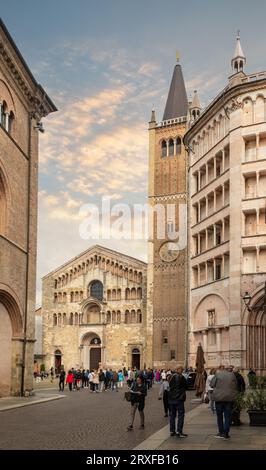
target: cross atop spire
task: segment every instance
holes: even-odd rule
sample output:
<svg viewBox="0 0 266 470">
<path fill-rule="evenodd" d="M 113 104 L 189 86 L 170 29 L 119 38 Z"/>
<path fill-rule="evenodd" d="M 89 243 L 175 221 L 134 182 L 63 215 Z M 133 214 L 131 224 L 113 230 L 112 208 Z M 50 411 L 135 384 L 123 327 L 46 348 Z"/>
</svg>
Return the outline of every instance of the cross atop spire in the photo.
<svg viewBox="0 0 266 470">
<path fill-rule="evenodd" d="M 237 33 L 236 41 L 236 45 L 234 55 L 231 61 L 231 65 L 232 67 L 233 73 L 238 73 L 239 71 L 243 71 L 244 66 L 246 63 L 246 58 L 244 54 L 243 50 L 241 46 L 240 39 L 240 30 L 238 30 Z"/>
</svg>

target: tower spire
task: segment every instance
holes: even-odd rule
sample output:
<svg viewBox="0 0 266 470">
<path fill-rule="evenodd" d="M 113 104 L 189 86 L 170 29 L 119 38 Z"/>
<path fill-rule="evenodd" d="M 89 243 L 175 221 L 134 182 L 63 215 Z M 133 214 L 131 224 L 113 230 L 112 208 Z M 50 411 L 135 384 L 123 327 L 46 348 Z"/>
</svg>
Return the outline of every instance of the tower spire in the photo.
<svg viewBox="0 0 266 470">
<path fill-rule="evenodd" d="M 185 116 L 187 116 L 188 107 L 188 103 L 184 80 L 181 66 L 179 53 L 176 53 L 176 64 L 174 70 L 170 87 L 166 104 L 163 117 L 163 121 L 169 120 Z"/>
<path fill-rule="evenodd" d="M 194 93 L 192 101 L 189 108 L 190 110 L 190 120 L 192 121 L 196 120 L 199 116 L 201 112 L 201 106 L 197 90 L 194 90 Z"/>
<path fill-rule="evenodd" d="M 244 66 L 246 63 L 246 58 L 243 51 L 240 41 L 240 30 L 238 30 L 237 33 L 236 41 L 236 45 L 234 55 L 231 61 L 231 64 L 233 73 L 237 73 L 241 71 L 243 71 Z"/>
</svg>

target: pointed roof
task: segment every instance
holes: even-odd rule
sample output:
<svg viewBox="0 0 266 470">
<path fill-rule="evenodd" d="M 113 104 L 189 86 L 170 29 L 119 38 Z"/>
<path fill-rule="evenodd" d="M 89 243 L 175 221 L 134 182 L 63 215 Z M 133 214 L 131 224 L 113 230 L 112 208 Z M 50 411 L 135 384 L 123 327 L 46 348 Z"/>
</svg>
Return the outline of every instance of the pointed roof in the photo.
<svg viewBox="0 0 266 470">
<path fill-rule="evenodd" d="M 175 66 L 171 83 L 166 104 L 164 113 L 163 117 L 163 121 L 180 117 L 187 116 L 188 107 L 188 103 L 186 91 L 183 76 L 182 69 L 180 63 L 177 63 Z"/>
<path fill-rule="evenodd" d="M 236 39 L 236 45 L 234 54 L 233 59 L 235 59 L 239 57 L 241 58 L 245 58 L 244 51 L 243 53 L 242 47 L 240 41 L 240 36 L 238 35 Z"/>
<path fill-rule="evenodd" d="M 197 91 L 198 90 L 194 90 L 194 93 L 192 102 L 191 107 L 192 109 L 195 108 L 201 109 L 201 106 L 199 98 Z"/>
<path fill-rule="evenodd" d="M 150 122 L 156 122 L 156 118 L 155 109 L 152 109 L 151 114 Z"/>
</svg>

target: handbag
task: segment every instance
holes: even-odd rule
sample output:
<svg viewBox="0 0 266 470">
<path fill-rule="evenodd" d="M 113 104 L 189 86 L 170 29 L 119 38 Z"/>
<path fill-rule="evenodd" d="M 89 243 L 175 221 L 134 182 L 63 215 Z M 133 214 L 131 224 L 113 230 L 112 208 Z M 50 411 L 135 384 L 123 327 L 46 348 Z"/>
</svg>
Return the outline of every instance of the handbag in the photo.
<svg viewBox="0 0 266 470">
<path fill-rule="evenodd" d="M 131 401 L 131 392 L 130 391 L 126 391 L 125 393 L 124 391 L 124 399 L 129 402 Z"/>
</svg>

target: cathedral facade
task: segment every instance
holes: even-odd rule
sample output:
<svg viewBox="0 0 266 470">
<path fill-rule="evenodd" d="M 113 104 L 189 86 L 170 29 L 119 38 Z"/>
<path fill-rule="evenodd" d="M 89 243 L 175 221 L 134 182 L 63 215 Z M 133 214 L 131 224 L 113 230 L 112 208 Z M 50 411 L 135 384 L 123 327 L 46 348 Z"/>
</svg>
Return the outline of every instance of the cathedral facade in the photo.
<svg viewBox="0 0 266 470">
<path fill-rule="evenodd" d="M 96 245 L 87 250 L 43 278 L 42 303 L 43 335 L 43 354 L 46 370 L 53 366 L 57 372 L 63 364 L 66 370 L 72 367 L 90 369 L 101 367 L 109 367 L 116 369 L 123 367 L 148 367 L 152 365 L 150 349 L 151 339 L 151 330 L 146 313 L 146 298 L 147 266 L 144 262 L 109 249 Z"/>
</svg>

